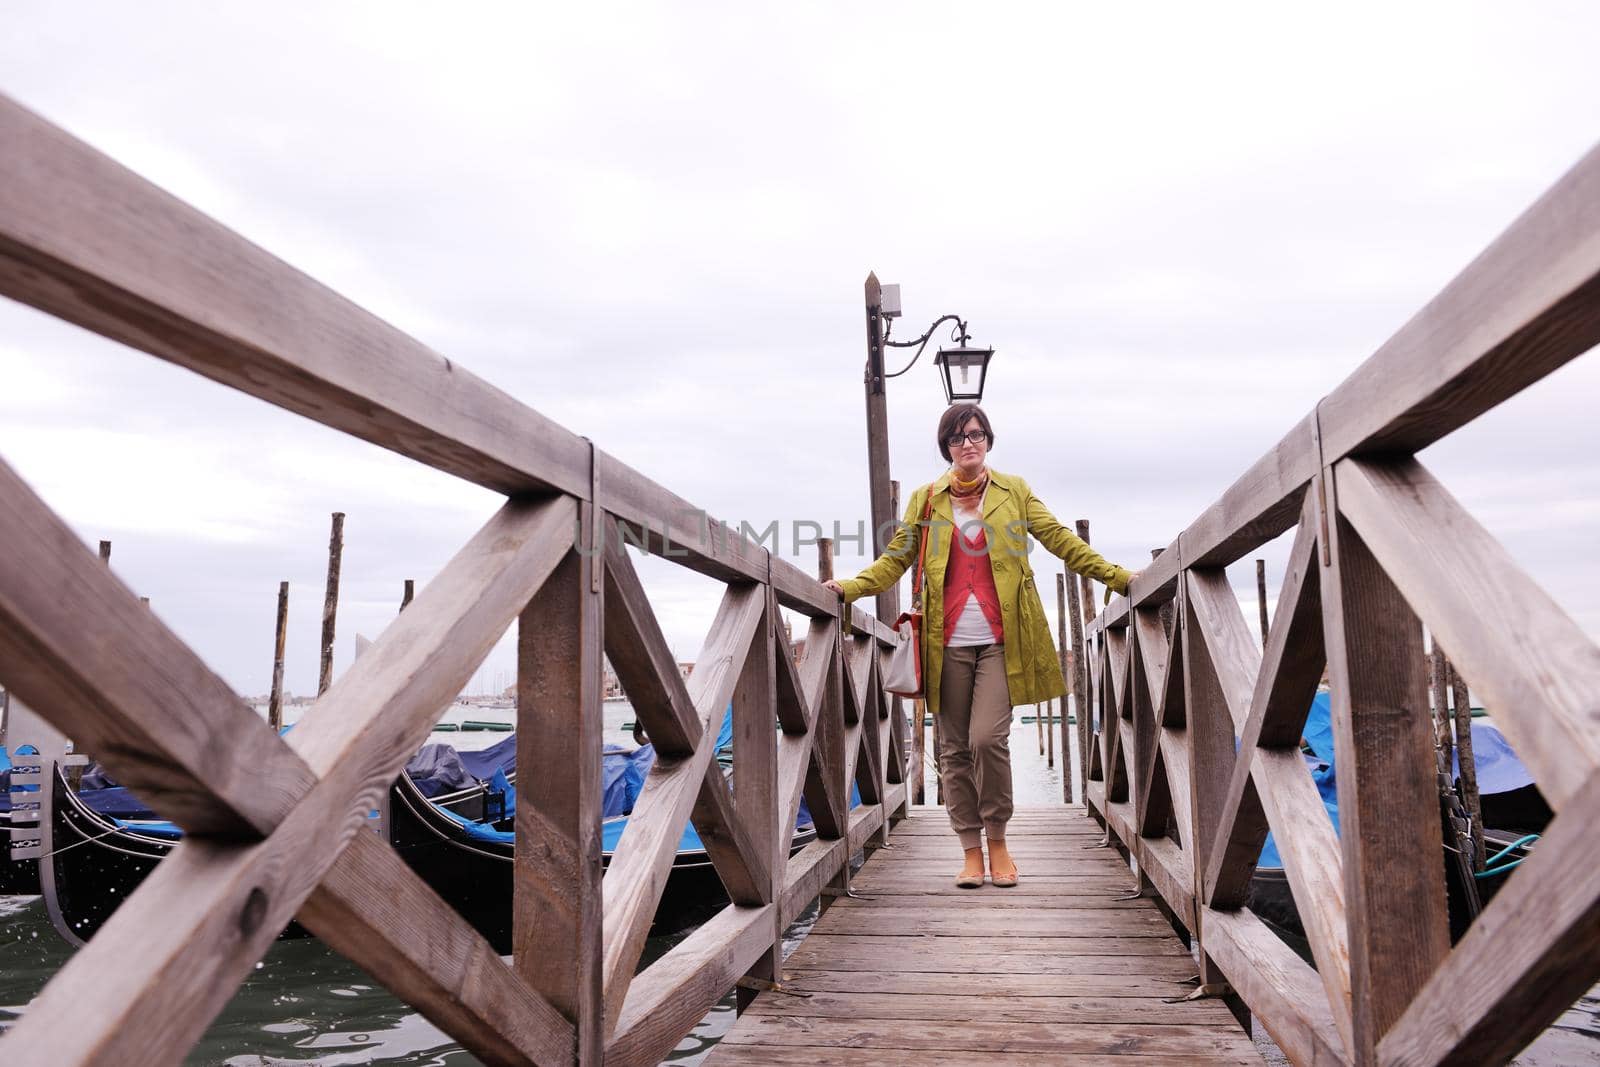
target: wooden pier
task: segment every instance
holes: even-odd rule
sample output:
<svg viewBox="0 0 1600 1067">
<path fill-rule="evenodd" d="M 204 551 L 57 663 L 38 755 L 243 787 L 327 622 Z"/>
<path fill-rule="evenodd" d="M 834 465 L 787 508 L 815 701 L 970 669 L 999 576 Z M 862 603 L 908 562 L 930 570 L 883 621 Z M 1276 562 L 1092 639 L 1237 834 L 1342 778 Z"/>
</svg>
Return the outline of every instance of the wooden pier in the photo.
<svg viewBox="0 0 1600 1067">
<path fill-rule="evenodd" d="M 1198 966 L 1151 896 L 1128 897 L 1133 875 L 1114 849 L 1098 847 L 1102 832 L 1080 805 L 1020 808 L 1007 833 L 1023 879 L 1014 889 L 959 889 L 952 882 L 962 860 L 942 808 L 921 808 L 896 828 L 889 848 L 876 851 L 852 880 L 853 896 L 835 899 L 783 966 L 782 988 L 758 996 L 705 1062 L 714 1067 L 839 1064 L 853 1067 L 992 1064 L 1260 1064 L 1258 1051 L 1220 998 L 1185 1000 Z"/>
<path fill-rule="evenodd" d="M 1417 454 L 1600 343 L 1600 151 L 1584 157 L 1414 319 L 1234 480 L 1098 618 L 1095 593 L 1068 579 L 1084 808 L 1032 810 L 1013 825 L 1024 882 L 1015 890 L 954 890 L 956 851 L 939 814 L 914 812 L 907 706 L 879 684 L 894 632 L 795 565 L 736 535 L 698 507 L 3 96 L 0 103 L 0 293 L 270 404 L 504 495 L 505 503 L 296 726 L 280 738 L 2 461 L 0 474 L 0 682 L 187 835 L 0 1039 L 0 1063 L 156 1066 L 180 1062 L 289 921 L 300 922 L 489 1064 L 657 1064 L 731 989 L 787 979 L 807 997 L 757 996 L 714 1062 L 1072 1063 L 1249 1061 L 1254 1052 L 1220 1000 L 1165 1004 L 1195 968 L 1206 992 L 1236 997 L 1293 1061 L 1304 1064 L 1489 1064 L 1507 1061 L 1600 976 L 1600 648 L 1418 461 Z M 518 626 L 518 780 L 512 955 L 507 959 L 367 825 L 367 814 L 501 636 Z M 1443 649 L 1494 716 L 1556 813 L 1536 848 L 1459 938 L 1451 937 L 1424 655 L 1428 639 Z M 609 657 L 658 751 L 628 833 L 601 871 L 602 657 Z M 683 679 L 623 541 L 722 584 L 722 598 L 691 676 Z M 731 902 L 643 971 L 642 948 L 684 827 L 694 824 Z M 1297 539 L 1263 649 L 1257 645 L 1225 570 L 1291 528 Z M 1296 954 L 1246 907 L 1253 868 L 1269 828 L 1281 851 L 1312 959 Z M 1309 699 L 1326 667 L 1338 750 L 1340 832 L 1330 825 L 1298 748 Z M 821 894 L 836 901 L 793 958 L 781 959 L 785 928 Z M 1101 467 L 1129 434 L 1165 435 L 1160 411 L 1087 444 Z M 739 772 L 731 788 L 717 770 L 714 739 L 730 707 Z M 790 854 L 802 797 L 818 837 Z M 797 659 L 780 610 L 805 618 L 804 651 Z M 853 881 L 851 856 L 887 840 Z"/>
</svg>

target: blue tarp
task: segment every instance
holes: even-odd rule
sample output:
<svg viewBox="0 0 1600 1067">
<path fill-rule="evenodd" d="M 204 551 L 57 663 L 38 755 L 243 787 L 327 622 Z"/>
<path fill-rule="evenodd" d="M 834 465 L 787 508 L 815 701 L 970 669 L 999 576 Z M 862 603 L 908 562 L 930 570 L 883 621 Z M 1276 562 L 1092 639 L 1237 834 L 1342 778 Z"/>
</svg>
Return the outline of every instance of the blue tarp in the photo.
<svg viewBox="0 0 1600 1067">
<path fill-rule="evenodd" d="M 632 811 L 642 789 L 645 778 L 655 758 L 653 746 L 648 744 L 637 749 L 629 750 L 616 746 L 607 746 L 603 759 L 603 818 L 624 815 Z"/>
<path fill-rule="evenodd" d="M 1480 794 L 1491 795 L 1506 792 L 1529 785 L 1533 779 L 1498 728 L 1487 722 L 1475 720 L 1471 724 L 1471 736 Z M 1331 698 L 1328 692 L 1319 692 L 1314 699 L 1302 734 L 1313 752 L 1305 758 L 1336 833 L 1339 827 L 1333 729 L 1331 722 Z M 1258 861 L 1258 867 L 1281 867 L 1283 863 L 1270 833 Z M 1453 773 L 1459 776 L 1459 757 L 1457 753 Z"/>
<path fill-rule="evenodd" d="M 1479 793 L 1483 795 L 1493 795 L 1512 791 L 1532 784 L 1535 780 L 1517 757 L 1501 731 L 1491 723 L 1477 720 L 1471 722 L 1471 739 Z M 1453 775 L 1460 777 L 1459 751 L 1453 754 Z"/>
<path fill-rule="evenodd" d="M 462 751 L 460 757 L 468 772 L 477 779 L 486 781 L 493 777 L 496 770 L 503 770 L 507 775 L 514 774 L 517 768 L 516 757 L 516 735 L 512 733 L 494 745 L 476 752 Z"/>
<path fill-rule="evenodd" d="M 420 793 L 430 798 L 472 787 L 478 780 L 468 769 L 462 755 L 454 746 L 440 742 L 430 742 L 423 745 L 407 764 L 405 770 Z"/>
</svg>

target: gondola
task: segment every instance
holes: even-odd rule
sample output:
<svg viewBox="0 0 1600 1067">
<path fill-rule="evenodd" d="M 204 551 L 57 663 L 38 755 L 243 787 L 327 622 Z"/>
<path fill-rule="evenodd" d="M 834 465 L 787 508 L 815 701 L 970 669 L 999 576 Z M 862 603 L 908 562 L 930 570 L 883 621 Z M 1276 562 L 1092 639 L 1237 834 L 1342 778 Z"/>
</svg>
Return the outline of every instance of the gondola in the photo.
<svg viewBox="0 0 1600 1067">
<path fill-rule="evenodd" d="M 373 824 L 423 879 L 504 954 L 510 951 L 514 790 L 516 775 L 514 734 L 482 752 L 457 752 L 448 745 L 426 745 L 390 789 L 386 813 L 373 812 Z M 42 889 L 53 926 L 72 944 L 85 943 L 182 837 L 180 827 L 162 820 L 125 789 L 90 771 L 75 790 L 63 767 L 56 766 L 48 810 L 50 860 L 42 867 Z M 654 933 L 675 932 L 702 920 L 728 900 L 713 866 L 691 828 L 686 832 L 655 917 Z M 653 748 L 611 749 L 605 755 L 606 800 L 612 815 L 604 820 L 604 861 L 608 864 L 653 757 Z M 816 835 L 803 806 L 793 848 L 801 848 Z M 280 938 L 307 937 L 304 928 L 291 922 Z"/>
<path fill-rule="evenodd" d="M 88 941 L 181 839 L 182 829 L 158 817 L 125 788 L 115 786 L 77 790 L 69 782 L 64 767 L 56 765 L 48 814 L 50 822 L 49 859 L 41 868 L 41 888 L 52 925 L 69 942 L 79 946 Z M 482 810 L 482 786 L 439 799 L 443 803 L 458 802 L 468 810 Z M 279 935 L 282 940 L 310 936 L 302 926 L 292 921 Z"/>
<path fill-rule="evenodd" d="M 492 793 L 488 799 L 492 808 L 508 813 L 504 818 L 473 821 L 428 802 L 407 778 L 396 785 L 390 816 L 392 843 L 403 859 L 461 913 L 501 954 L 511 952 L 513 823 L 509 815 L 512 804 L 502 804 Z M 727 894 L 698 835 L 690 825 L 683 833 L 650 931 L 654 935 L 670 934 L 699 924 L 728 902 Z M 602 861 L 607 867 L 628 823 L 626 814 L 602 820 Z M 794 833 L 791 855 L 814 839 L 817 831 L 803 812 Z"/>
<path fill-rule="evenodd" d="M 447 900 L 503 954 L 511 951 L 514 780 L 490 778 L 485 795 L 486 813 L 477 819 L 439 805 L 423 796 L 415 780 L 403 776 L 394 790 L 390 814 L 390 841 L 406 862 Z M 651 927 L 652 936 L 675 933 L 703 922 L 728 902 L 728 895 L 693 825 L 684 829 Z M 602 862 L 607 868 L 627 825 L 630 811 L 655 753 L 648 744 L 627 754 L 627 760 L 609 759 L 619 752 L 609 752 L 604 784 L 604 810 L 609 813 L 602 821 Z M 790 851 L 791 856 L 816 838 L 816 829 L 802 800 Z M 717 750 L 725 774 L 731 774 L 732 711 L 725 716 Z M 859 792 L 853 792 L 853 802 L 859 804 Z"/>
</svg>

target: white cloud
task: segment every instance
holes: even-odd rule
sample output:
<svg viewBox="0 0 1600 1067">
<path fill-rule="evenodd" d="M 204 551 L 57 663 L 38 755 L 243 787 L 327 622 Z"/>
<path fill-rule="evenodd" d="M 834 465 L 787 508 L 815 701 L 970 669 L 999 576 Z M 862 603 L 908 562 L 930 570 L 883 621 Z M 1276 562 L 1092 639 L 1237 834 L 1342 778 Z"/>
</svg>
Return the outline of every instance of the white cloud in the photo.
<svg viewBox="0 0 1600 1067">
<path fill-rule="evenodd" d="M 1169 540 L 1591 145 L 1600 80 L 1590 49 L 1599 16 L 1587 5 L 1345 5 L 1337 15 L 1273 4 L 1120 8 L 882 4 L 866 9 L 626 4 L 598 10 L 483 3 L 463 12 L 394 3 L 302 8 L 12 4 L 0 50 L 0 89 L 720 517 L 853 523 L 865 510 L 860 284 L 868 268 L 905 287 L 904 337 L 951 310 L 998 350 L 989 405 L 1001 430 L 995 465 L 1024 474 L 1062 518 L 1090 517 L 1106 554 L 1135 565 Z M 238 687 L 263 688 L 277 580 L 294 582 L 290 686 L 311 689 L 328 511 L 348 512 L 344 634 L 381 627 L 404 577 L 427 578 L 495 507 L 493 496 L 23 309 L 0 305 L 0 451 L 90 540 L 113 535 L 119 569 Z M 1590 552 L 1600 488 L 1590 463 L 1600 441 L 1588 404 L 1600 382 L 1593 359 L 1564 370 L 1423 457 L 1589 631 L 1600 634 L 1600 574 Z M 930 431 L 942 404 L 925 365 L 890 386 L 891 458 L 906 492 L 939 471 Z M 667 634 L 685 656 L 697 649 L 715 603 L 711 584 L 647 560 Z M 502 645 L 486 676 L 510 666 Z"/>
</svg>

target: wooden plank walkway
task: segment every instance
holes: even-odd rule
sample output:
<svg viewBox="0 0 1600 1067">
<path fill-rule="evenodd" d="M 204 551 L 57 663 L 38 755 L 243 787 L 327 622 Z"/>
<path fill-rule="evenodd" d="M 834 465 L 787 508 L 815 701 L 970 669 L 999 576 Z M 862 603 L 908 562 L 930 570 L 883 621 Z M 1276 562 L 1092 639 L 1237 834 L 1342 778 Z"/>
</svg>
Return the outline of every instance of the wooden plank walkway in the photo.
<svg viewBox="0 0 1600 1067">
<path fill-rule="evenodd" d="M 785 985 L 806 997 L 762 992 L 705 1061 L 718 1067 L 795 1064 L 901 1065 L 1010 1064 L 1260 1064 L 1260 1054 L 1223 1004 L 1215 999 L 1169 1004 L 1163 998 L 1185 995 L 1196 964 L 1151 899 L 1115 900 L 1133 881 L 1128 869 L 1112 850 L 1085 850 L 1101 833 L 1079 806 L 1019 808 L 1008 834 L 1023 877 L 1015 889 L 960 890 L 952 885 L 961 857 L 943 809 L 918 809 L 893 831 L 890 848 L 876 852 L 852 880 L 858 898 L 837 899 L 784 964 Z"/>
</svg>

